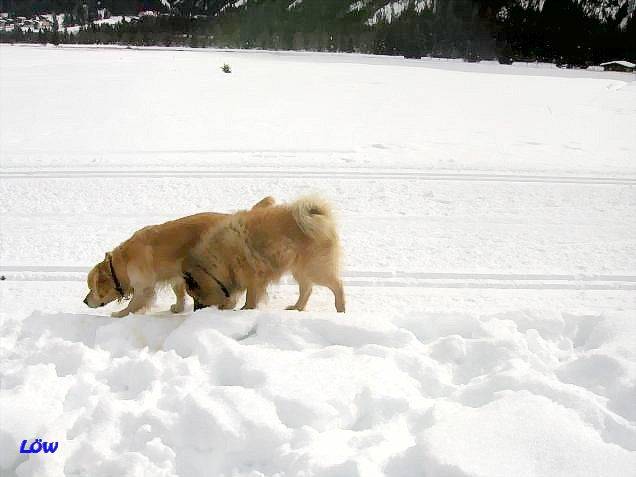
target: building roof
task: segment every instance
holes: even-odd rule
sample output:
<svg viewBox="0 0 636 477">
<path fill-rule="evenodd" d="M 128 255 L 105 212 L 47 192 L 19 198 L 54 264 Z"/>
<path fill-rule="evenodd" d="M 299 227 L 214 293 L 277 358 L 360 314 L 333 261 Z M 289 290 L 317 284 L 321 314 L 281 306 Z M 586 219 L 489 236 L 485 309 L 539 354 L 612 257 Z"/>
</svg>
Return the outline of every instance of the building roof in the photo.
<svg viewBox="0 0 636 477">
<path fill-rule="evenodd" d="M 601 63 L 601 66 L 604 66 L 612 64 L 617 64 L 628 68 L 632 68 L 636 67 L 636 64 L 632 63 L 628 61 L 620 60 L 613 60 L 615 61 L 604 62 L 606 63 Z"/>
</svg>

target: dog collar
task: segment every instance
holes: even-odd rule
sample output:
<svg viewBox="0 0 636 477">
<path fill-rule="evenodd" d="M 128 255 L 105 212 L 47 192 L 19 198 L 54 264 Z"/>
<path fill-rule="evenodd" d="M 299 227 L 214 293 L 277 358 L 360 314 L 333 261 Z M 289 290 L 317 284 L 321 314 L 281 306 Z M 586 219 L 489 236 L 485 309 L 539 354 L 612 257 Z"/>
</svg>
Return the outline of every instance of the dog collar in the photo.
<svg viewBox="0 0 636 477">
<path fill-rule="evenodd" d="M 229 291 L 226 286 L 211 273 L 206 269 L 205 268 L 198 265 L 198 267 L 211 277 L 219 286 L 223 292 L 226 298 L 230 298 L 230 294 Z"/>
<path fill-rule="evenodd" d="M 112 276 L 115 287 L 116 290 L 121 297 L 124 297 L 124 293 L 120 283 L 115 272 L 115 271 L 112 260 L 112 255 L 109 255 L 109 263 L 111 275 Z"/>
</svg>

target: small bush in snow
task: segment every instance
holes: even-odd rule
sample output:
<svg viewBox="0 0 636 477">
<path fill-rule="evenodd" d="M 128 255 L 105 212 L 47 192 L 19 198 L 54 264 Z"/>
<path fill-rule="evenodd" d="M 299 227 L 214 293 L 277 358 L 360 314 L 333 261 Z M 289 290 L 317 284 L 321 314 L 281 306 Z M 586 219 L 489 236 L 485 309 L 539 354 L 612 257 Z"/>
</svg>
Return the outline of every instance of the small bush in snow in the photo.
<svg viewBox="0 0 636 477">
<path fill-rule="evenodd" d="M 221 68 L 224 73 L 231 73 L 231 68 L 229 64 L 224 64 Z"/>
</svg>

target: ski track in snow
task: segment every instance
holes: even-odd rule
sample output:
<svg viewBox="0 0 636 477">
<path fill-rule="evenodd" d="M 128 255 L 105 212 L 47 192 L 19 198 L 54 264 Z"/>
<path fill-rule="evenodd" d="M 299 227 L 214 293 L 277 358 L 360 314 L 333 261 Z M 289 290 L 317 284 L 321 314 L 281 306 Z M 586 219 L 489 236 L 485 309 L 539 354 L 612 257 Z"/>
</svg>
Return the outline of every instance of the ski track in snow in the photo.
<svg viewBox="0 0 636 477">
<path fill-rule="evenodd" d="M 0 474 L 14 477 L 84 476 L 381 477 L 551 477 L 636 475 L 636 174 L 635 165 L 636 82 L 632 76 L 514 65 L 472 64 L 349 55 L 165 49 L 0 47 L 0 262 Z M 89 266 L 139 227 L 203 210 L 229 211 L 248 206 L 267 194 L 287 201 L 312 190 L 335 202 L 342 236 L 347 314 L 335 314 L 331 292 L 317 286 L 305 313 L 281 311 L 297 297 L 297 286 L 289 276 L 268 289 L 269 300 L 257 311 L 192 311 L 170 314 L 171 292 L 162 288 L 149 312 L 116 320 L 109 317 L 122 303 L 91 310 L 82 303 Z M 55 455 L 18 453 L 22 439 L 60 442 Z M 221 74 L 220 64 L 231 62 L 233 75 Z"/>
<path fill-rule="evenodd" d="M 636 290 L 636 276 L 616 275 L 594 275 L 530 274 L 457 273 L 423 272 L 411 272 L 344 271 L 341 275 L 346 286 L 375 287 L 455 288 L 492 289 L 512 289 L 595 290 Z M 20 281 L 84 281 L 90 267 L 22 266 L 0 266 L 0 271 L 7 280 Z M 295 284 L 293 280 L 288 277 L 281 280 L 280 284 Z"/>
<path fill-rule="evenodd" d="M 140 169 L 123 170 L 119 169 L 104 170 L 88 169 L 83 170 L 59 168 L 58 169 L 18 170 L 0 169 L 0 179 L 61 178 L 132 178 L 136 177 L 153 178 L 215 178 L 219 179 L 242 178 L 295 179 L 317 179 L 321 178 L 349 180 L 376 180 L 381 179 L 439 181 L 505 182 L 513 183 L 517 182 L 538 183 L 606 185 L 636 185 L 636 178 L 626 177 L 563 176 L 473 173 L 447 172 L 401 171 L 397 169 L 385 172 L 340 170 L 319 171 L 303 170 L 293 171 L 247 170 L 216 170 L 194 169 L 190 170 Z"/>
</svg>

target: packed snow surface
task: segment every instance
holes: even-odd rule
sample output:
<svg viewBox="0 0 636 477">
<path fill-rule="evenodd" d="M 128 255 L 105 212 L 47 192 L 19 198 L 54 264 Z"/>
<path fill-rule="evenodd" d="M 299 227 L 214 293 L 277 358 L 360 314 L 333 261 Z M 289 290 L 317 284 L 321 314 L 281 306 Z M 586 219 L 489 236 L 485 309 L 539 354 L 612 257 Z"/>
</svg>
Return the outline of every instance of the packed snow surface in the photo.
<svg viewBox="0 0 636 477">
<path fill-rule="evenodd" d="M 636 258 L 636 82 L 631 74 L 565 71 L 556 68 L 407 60 L 372 56 L 193 50 L 0 46 L 0 273 L 7 279 L 0 281 L 0 474 L 10 476 L 388 476 L 636 476 Z M 122 304 L 91 311 L 83 305 L 86 271 L 138 227 L 205 210 L 230 211 L 248 207 L 268 194 L 284 202 L 311 191 L 325 195 L 337 208 L 343 247 L 347 314 L 335 314 L 331 293 L 317 289 L 304 313 L 281 311 L 296 300 L 297 288 L 289 277 L 269 289 L 269 300 L 256 311 L 167 312 L 172 298 L 163 290 L 150 312 L 115 320 L 108 315 Z M 56 453 L 21 454 L 20 444 L 38 439 L 60 443 Z M 219 70 L 230 63 L 232 75 Z"/>
</svg>

